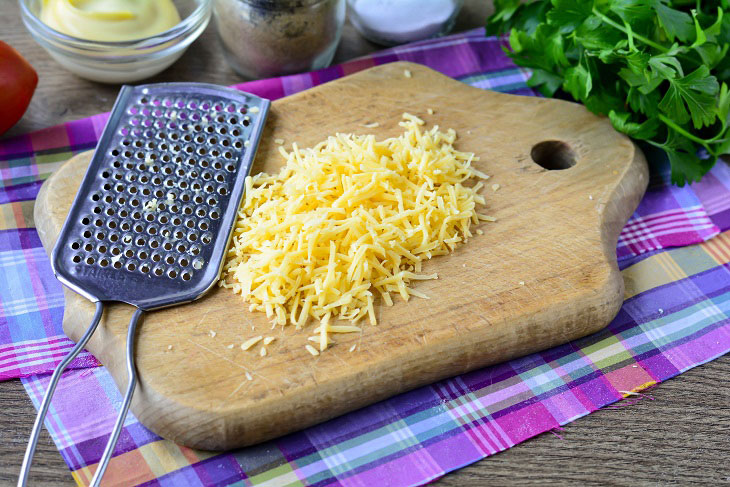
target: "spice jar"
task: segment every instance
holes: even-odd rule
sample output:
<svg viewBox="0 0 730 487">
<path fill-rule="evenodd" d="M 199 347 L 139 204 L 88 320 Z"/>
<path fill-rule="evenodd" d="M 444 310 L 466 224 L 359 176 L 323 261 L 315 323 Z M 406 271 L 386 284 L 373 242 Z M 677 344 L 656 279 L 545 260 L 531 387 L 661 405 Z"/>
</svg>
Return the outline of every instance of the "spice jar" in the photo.
<svg viewBox="0 0 730 487">
<path fill-rule="evenodd" d="M 345 16 L 345 0 L 215 0 L 214 13 L 219 37 L 226 59 L 236 72 L 247 78 L 265 78 L 324 68 L 330 64 L 340 39 Z"/>
<path fill-rule="evenodd" d="M 358 31 L 366 38 L 378 44 L 389 46 L 445 35 L 450 31 L 463 4 L 463 0 L 348 0 L 351 21 Z"/>
</svg>

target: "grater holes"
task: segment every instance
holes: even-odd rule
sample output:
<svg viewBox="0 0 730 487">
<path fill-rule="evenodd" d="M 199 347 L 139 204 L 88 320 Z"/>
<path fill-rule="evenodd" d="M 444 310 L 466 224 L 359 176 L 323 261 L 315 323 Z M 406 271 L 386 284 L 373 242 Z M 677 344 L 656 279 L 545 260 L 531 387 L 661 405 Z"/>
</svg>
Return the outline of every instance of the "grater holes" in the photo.
<svg viewBox="0 0 730 487">
<path fill-rule="evenodd" d="M 158 221 L 162 224 L 166 224 L 169 220 L 169 218 L 165 215 L 160 215 L 160 218 L 159 216 Z"/>
<path fill-rule="evenodd" d="M 87 230 L 85 230 L 82 234 L 83 237 L 87 239 L 91 237 L 92 235 L 91 231 Z"/>
<path fill-rule="evenodd" d="M 154 221 L 154 215 L 150 213 L 147 213 L 144 218 L 145 218 L 146 221 L 150 222 Z"/>
<path fill-rule="evenodd" d="M 90 221 L 89 217 L 83 217 L 81 220 L 81 224 L 84 225 L 89 225 Z"/>
<path fill-rule="evenodd" d="M 164 192 L 160 189 L 156 189 L 158 190 L 155 190 L 154 195 L 158 198 L 162 198 L 164 196 Z"/>
<path fill-rule="evenodd" d="M 162 259 L 161 253 L 155 252 L 151 255 L 151 260 L 154 262 L 160 262 Z"/>
<path fill-rule="evenodd" d="M 207 168 L 209 165 L 209 161 L 206 159 L 202 159 L 199 161 L 199 165 L 204 168 Z"/>
<path fill-rule="evenodd" d="M 115 213 L 114 209 L 111 207 L 109 207 L 105 210 L 105 214 L 108 216 L 113 216 Z M 110 194 L 105 199 L 106 201 L 108 197 L 108 199 L 107 203 L 111 203 L 113 199 Z"/>
<path fill-rule="evenodd" d="M 190 280 L 192 276 L 190 272 L 188 271 L 183 271 L 181 275 L 181 276 L 183 280 L 188 281 Z"/>
<path fill-rule="evenodd" d="M 214 157 L 219 157 L 220 155 L 220 151 L 218 149 L 215 149 L 211 150 L 211 155 Z"/>
<path fill-rule="evenodd" d="M 159 247 L 159 241 L 156 239 L 150 239 L 149 244 L 152 249 L 155 249 Z"/>
<path fill-rule="evenodd" d="M 145 245 L 146 244 L 146 240 L 142 237 L 138 237 L 136 241 L 136 245 L 141 247 Z"/>
<path fill-rule="evenodd" d="M 248 127 L 250 124 L 250 120 L 248 118 L 244 118 L 241 123 L 243 125 L 246 127 Z"/>
<path fill-rule="evenodd" d="M 178 240 L 184 238 L 185 235 L 183 231 L 179 230 L 176 230 L 173 235 L 176 240 Z"/>
<path fill-rule="evenodd" d="M 237 129 L 233 129 L 231 133 L 233 136 L 238 137 L 241 133 L 241 131 L 240 130 L 236 128 Z"/>
<path fill-rule="evenodd" d="M 95 262 L 95 258 L 92 256 L 88 256 L 85 261 L 87 265 L 93 265 Z"/>
<path fill-rule="evenodd" d="M 191 219 L 189 219 L 185 222 L 185 226 L 188 228 L 192 228 L 191 229 L 195 227 L 195 221 Z"/>
<path fill-rule="evenodd" d="M 188 259 L 185 257 L 181 257 L 179 260 L 179 264 L 183 267 L 187 267 L 189 263 Z"/>
<path fill-rule="evenodd" d="M 213 168 L 217 170 L 219 170 L 223 167 L 221 162 L 219 161 L 215 161 L 213 165 Z"/>
<path fill-rule="evenodd" d="M 121 269 L 122 267 L 122 263 L 118 261 L 114 261 L 113 263 L 113 267 L 116 269 Z"/>
<path fill-rule="evenodd" d="M 235 172 L 236 166 L 235 168 L 235 164 L 231 163 L 228 163 L 226 166 L 226 170 L 230 172 Z"/>
<path fill-rule="evenodd" d="M 129 203 L 132 207 L 136 207 L 139 206 L 140 202 L 141 201 L 137 198 L 135 197 L 131 199 Z M 135 187 L 134 193 L 136 193 L 136 189 Z M 131 189 L 130 187 L 130 192 L 132 192 Z"/>
<path fill-rule="evenodd" d="M 153 271 L 156 276 L 162 276 L 164 273 L 164 267 L 160 266 L 156 266 L 158 267 L 155 267 L 154 271 Z"/>
<path fill-rule="evenodd" d="M 196 258 L 193 260 L 192 267 L 196 270 L 201 270 L 203 266 L 204 262 L 205 261 L 201 258 Z"/>
<path fill-rule="evenodd" d="M 118 234 L 114 233 L 111 233 L 109 236 L 109 240 L 112 242 L 117 242 L 119 238 Z"/>
<path fill-rule="evenodd" d="M 105 254 L 107 250 L 107 248 L 105 245 L 101 244 L 97 247 L 97 251 L 101 254 Z"/>
<path fill-rule="evenodd" d="M 147 184 L 149 181 L 149 177 L 145 175 L 141 175 L 139 179 L 140 183 L 145 184 Z M 149 194 L 150 194 L 150 190 L 148 188 L 144 188 L 143 190 L 143 194 Z"/>
<path fill-rule="evenodd" d="M 137 178 L 137 177 L 136 173 L 130 172 L 128 172 L 125 179 L 126 181 L 131 183 L 136 182 Z M 136 193 L 136 187 L 132 186 L 130 186 L 130 192 L 132 193 Z M 121 179 L 122 175 L 120 173 L 119 175 L 119 179 Z"/>
<path fill-rule="evenodd" d="M 197 232 L 193 231 L 192 231 L 188 233 L 187 237 L 190 242 L 195 242 L 198 240 L 198 236 Z"/>
<path fill-rule="evenodd" d="M 204 221 L 200 221 L 198 226 L 200 230 L 205 231 L 209 230 L 209 226 L 208 222 Z"/>
<path fill-rule="evenodd" d="M 79 254 L 77 254 L 72 257 L 72 261 L 77 264 L 81 262 L 82 258 L 83 257 Z"/>
<path fill-rule="evenodd" d="M 104 198 L 104 202 L 111 204 L 112 203 L 114 199 L 112 195 L 111 194 L 107 194 Z"/>
<path fill-rule="evenodd" d="M 140 224 L 136 224 L 134 227 L 134 231 L 137 233 L 142 233 L 144 230 L 144 226 Z"/>
<path fill-rule="evenodd" d="M 207 201 L 208 205 L 212 206 L 216 206 L 218 202 L 218 201 L 214 196 L 210 196 Z"/>
<path fill-rule="evenodd" d="M 183 207 L 183 213 L 186 215 L 192 215 L 193 213 L 193 209 L 191 206 L 187 205 Z"/>
<path fill-rule="evenodd" d="M 131 216 L 134 220 L 138 220 L 142 217 L 142 213 L 141 212 L 137 210 L 138 211 L 134 211 Z"/>
<path fill-rule="evenodd" d="M 140 265 L 140 272 L 147 274 L 150 270 L 150 266 L 148 264 L 144 263 Z"/>
<path fill-rule="evenodd" d="M 229 147 L 231 144 L 229 140 L 228 139 L 224 139 L 221 141 L 221 145 L 225 147 Z"/>
<path fill-rule="evenodd" d="M 81 246 L 80 242 L 76 241 L 75 241 L 70 244 L 70 248 L 73 250 L 78 250 L 82 247 Z"/>
<path fill-rule="evenodd" d="M 124 208 L 119 211 L 119 216 L 122 218 L 126 218 L 128 215 L 128 211 Z M 122 229 L 125 230 L 124 226 L 126 224 L 122 224 Z"/>
<path fill-rule="evenodd" d="M 177 203 L 173 203 L 170 207 L 170 211 L 174 213 L 176 213 L 180 211 L 180 207 Z"/>
<path fill-rule="evenodd" d="M 110 220 L 109 222 L 108 220 L 107 226 L 108 228 L 113 230 L 114 229 L 117 227 L 117 222 L 114 220 Z"/>
<path fill-rule="evenodd" d="M 122 165 L 120 161 L 116 160 L 114 162 L 113 160 L 112 166 L 117 169 L 121 168 Z"/>
<path fill-rule="evenodd" d="M 101 227 L 103 225 L 103 221 L 101 219 L 97 219 L 94 221 L 94 225 L 97 227 Z"/>
<path fill-rule="evenodd" d="M 146 260 L 148 257 L 148 253 L 144 250 L 140 250 L 138 254 L 139 259 L 144 260 Z"/>
<path fill-rule="evenodd" d="M 205 132 L 213 134 L 215 130 L 213 126 L 209 125 L 205 128 Z"/>
<path fill-rule="evenodd" d="M 112 248 L 111 246 L 110 253 L 114 256 L 116 256 L 121 254 L 121 249 L 117 246 L 113 246 Z"/>
<path fill-rule="evenodd" d="M 223 183 L 225 180 L 225 176 L 221 173 L 220 173 L 215 176 L 215 180 L 220 183 Z"/>
<path fill-rule="evenodd" d="M 124 256 L 128 258 L 130 258 L 134 256 L 134 251 L 131 249 L 126 249 L 124 253 Z"/>
<path fill-rule="evenodd" d="M 204 207 L 200 206 L 196 211 L 196 215 L 201 218 L 206 216 L 207 213 Z"/>
<path fill-rule="evenodd" d="M 149 196 L 151 194 L 151 190 L 148 188 L 143 188 L 142 191 L 142 195 L 145 196 Z"/>
<path fill-rule="evenodd" d="M 97 240 L 104 240 L 105 236 L 106 235 L 102 232 L 98 232 L 96 235 Z"/>
<path fill-rule="evenodd" d="M 178 244 L 176 248 L 178 252 L 183 253 L 187 250 L 187 248 L 185 244 L 181 243 L 179 244 Z"/>
<path fill-rule="evenodd" d="M 181 200 L 184 202 L 186 202 L 190 201 L 190 195 L 187 193 L 183 193 L 181 196 Z"/>
<path fill-rule="evenodd" d="M 136 194 L 138 191 L 137 187 L 133 185 L 132 185 L 128 187 L 128 192 L 131 194 Z M 134 198 L 132 201 L 136 201 Z"/>
<path fill-rule="evenodd" d="M 174 217 L 172 221 L 172 224 L 176 226 L 181 224 L 181 219 L 178 217 Z"/>
<path fill-rule="evenodd" d="M 225 196 L 228 192 L 228 190 L 226 186 L 225 185 L 221 185 L 218 189 L 218 193 L 223 196 Z"/>
<path fill-rule="evenodd" d="M 168 271 L 167 275 L 171 278 L 173 279 L 177 277 L 178 273 L 176 269 L 173 268 L 173 269 L 168 270 Z"/>
<path fill-rule="evenodd" d="M 101 207 L 99 206 L 94 206 L 92 210 L 92 212 L 96 214 L 100 214 L 102 211 Z"/>
<path fill-rule="evenodd" d="M 165 242 L 163 245 L 163 249 L 167 251 L 173 250 L 172 249 L 172 244 L 169 242 Z"/>
<path fill-rule="evenodd" d="M 86 243 L 84 246 L 84 250 L 88 252 L 92 251 L 93 249 L 93 245 L 90 243 Z"/>
<path fill-rule="evenodd" d="M 209 171 L 204 171 L 202 174 L 202 179 L 207 181 L 211 179 L 212 177 L 212 173 Z"/>
<path fill-rule="evenodd" d="M 99 265 L 102 267 L 106 267 L 109 265 L 109 261 L 107 258 L 103 257 L 99 260 Z"/>
<path fill-rule="evenodd" d="M 175 260 L 174 256 L 170 255 L 169 255 L 165 258 L 165 262 L 168 264 L 174 264 Z"/>
<path fill-rule="evenodd" d="M 137 264 L 133 261 L 131 261 L 126 264 L 126 269 L 129 271 L 135 271 L 137 267 Z"/>
<path fill-rule="evenodd" d="M 207 232 L 202 236 L 201 240 L 203 244 L 209 244 L 212 240 L 212 235 L 208 232 Z"/>
</svg>

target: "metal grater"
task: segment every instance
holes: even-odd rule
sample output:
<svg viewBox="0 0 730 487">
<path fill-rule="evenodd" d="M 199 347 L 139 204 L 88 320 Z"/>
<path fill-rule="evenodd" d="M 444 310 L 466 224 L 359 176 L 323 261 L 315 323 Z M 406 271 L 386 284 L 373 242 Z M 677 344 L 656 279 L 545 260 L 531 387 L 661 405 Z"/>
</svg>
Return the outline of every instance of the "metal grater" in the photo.
<svg viewBox="0 0 730 487">
<path fill-rule="evenodd" d="M 93 322 L 81 339 L 55 370 L 35 421 L 17 485 L 25 485 L 42 424 L 61 373 L 88 341 L 103 316 L 103 302 L 118 301 L 137 307 L 129 325 L 126 350 L 128 385 L 120 413 L 91 483 L 94 487 L 100 482 L 122 428 L 136 383 L 134 360 L 134 332 L 142 312 L 195 300 L 212 287 L 218 279 L 244 189 L 244 181 L 250 170 L 269 107 L 269 101 L 240 91 L 202 83 L 166 83 L 122 88 L 52 253 L 51 263 L 58 280 L 97 304 Z"/>
</svg>

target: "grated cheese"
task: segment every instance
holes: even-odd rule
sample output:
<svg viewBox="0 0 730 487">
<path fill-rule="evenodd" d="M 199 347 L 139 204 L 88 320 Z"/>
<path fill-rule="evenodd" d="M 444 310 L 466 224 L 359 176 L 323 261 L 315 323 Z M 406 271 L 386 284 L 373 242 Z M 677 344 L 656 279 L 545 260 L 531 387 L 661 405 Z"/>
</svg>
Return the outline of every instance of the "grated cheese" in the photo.
<svg viewBox="0 0 730 487">
<path fill-rule="evenodd" d="M 496 219 L 476 213 L 476 207 L 485 203 L 484 197 L 478 193 L 484 184 L 473 179 L 489 177 L 472 167 L 476 155 L 454 149 L 456 134 L 452 129 L 443 132 L 436 126 L 426 130 L 423 120 L 406 112 L 400 125 L 405 130 L 400 136 L 378 141 L 374 135 L 337 134 L 311 148 L 301 149 L 294 142 L 290 152 L 280 146 L 279 151 L 287 163 L 276 175 L 261 173 L 246 179 L 245 198 L 241 206 L 220 285 L 242 295 L 251 310 L 264 312 L 274 325 L 292 325 L 301 330 L 310 318 L 320 321 L 314 332 L 321 352 L 328 347 L 330 334 L 361 332 L 360 319 L 377 325 L 375 307 L 378 302 L 391 306 L 395 294 L 407 302 L 412 296 L 429 298 L 412 287 L 413 281 L 439 278 L 436 274 L 421 273 L 422 263 L 436 256 L 448 254 L 472 237 L 471 224 Z M 259 337 L 243 343 L 244 350 L 258 343 Z M 306 349 L 315 356 L 319 352 L 308 344 Z M 353 324 L 335 324 L 339 319 Z"/>
<path fill-rule="evenodd" d="M 255 106 L 248 108 L 248 112 L 253 113 L 251 114 L 259 113 L 260 110 L 259 107 Z"/>
<path fill-rule="evenodd" d="M 246 341 L 241 345 L 241 349 L 245 351 L 248 350 L 264 338 L 262 336 L 258 336 L 249 339 Z"/>
<path fill-rule="evenodd" d="M 404 71 L 404 76 L 407 78 L 411 78 L 412 76 L 412 74 L 410 70 L 406 69 Z"/>
<path fill-rule="evenodd" d="M 274 337 L 266 337 L 265 339 L 264 337 L 263 343 L 264 345 L 268 345 L 273 342 L 276 338 Z"/>
</svg>

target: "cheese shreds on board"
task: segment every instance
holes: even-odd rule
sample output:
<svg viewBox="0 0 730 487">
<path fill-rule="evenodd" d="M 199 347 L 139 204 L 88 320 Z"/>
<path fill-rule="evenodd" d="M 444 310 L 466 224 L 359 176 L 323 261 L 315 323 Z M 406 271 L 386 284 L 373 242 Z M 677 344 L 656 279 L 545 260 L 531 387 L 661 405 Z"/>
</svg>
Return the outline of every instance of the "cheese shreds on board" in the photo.
<svg viewBox="0 0 730 487">
<path fill-rule="evenodd" d="M 476 155 L 454 149 L 456 133 L 450 129 L 442 133 L 437 125 L 427 130 L 424 120 L 406 113 L 399 125 L 405 130 L 400 136 L 378 141 L 374 135 L 335 134 L 311 148 L 301 149 L 294 143 L 290 150 L 278 148 L 286 163 L 277 174 L 260 173 L 246 179 L 245 197 L 239 212 L 220 285 L 242 295 L 251 310 L 264 312 L 273 324 L 304 328 L 310 318 L 319 323 L 314 331 L 321 352 L 328 347 L 330 334 L 361 332 L 360 320 L 377 325 L 376 305 L 392 305 L 397 296 L 406 301 L 413 297 L 429 298 L 426 294 L 412 288 L 416 281 L 439 278 L 421 271 L 423 262 L 440 255 L 448 254 L 472 236 L 471 225 L 483 220 L 494 220 L 476 213 L 476 205 L 485 205 L 485 199 L 479 192 L 488 176 L 472 167 Z M 247 341 L 242 348 L 248 349 L 262 338 Z M 314 355 L 315 348 L 306 344 L 307 350 Z"/>
</svg>

